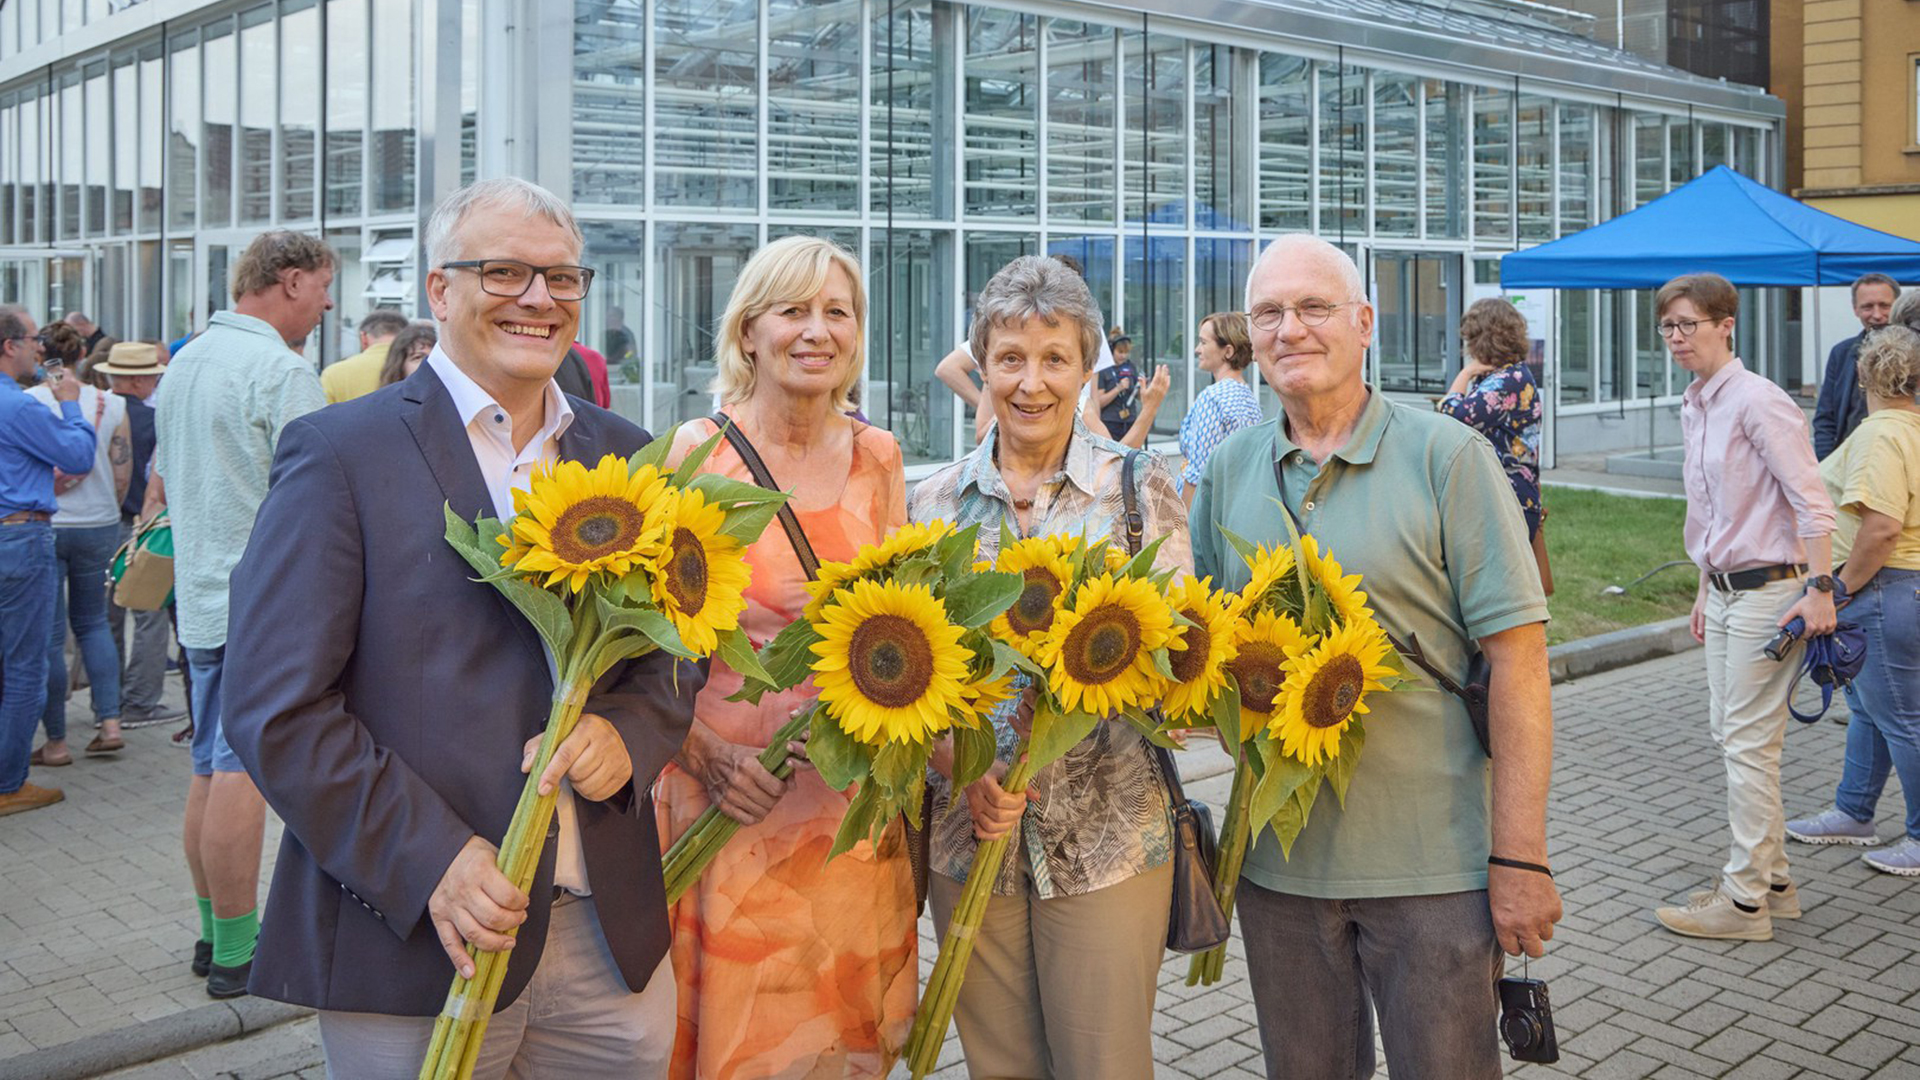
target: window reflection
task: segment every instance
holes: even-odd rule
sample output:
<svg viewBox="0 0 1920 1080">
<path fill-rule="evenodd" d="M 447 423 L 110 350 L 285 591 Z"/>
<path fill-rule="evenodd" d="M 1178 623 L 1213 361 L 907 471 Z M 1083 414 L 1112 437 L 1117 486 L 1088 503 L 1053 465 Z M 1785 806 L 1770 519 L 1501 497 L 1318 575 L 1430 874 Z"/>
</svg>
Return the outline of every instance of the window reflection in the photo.
<svg viewBox="0 0 1920 1080">
<path fill-rule="evenodd" d="M 283 9 L 281 28 L 282 53 L 280 117 L 282 148 L 282 219 L 297 221 L 313 217 L 319 73 L 319 13 L 312 0 L 288 0 Z"/>
<path fill-rule="evenodd" d="M 1418 236 L 1420 103 L 1423 81 L 1414 76 L 1381 71 L 1374 72 L 1374 228 L 1377 235 Z"/>
<path fill-rule="evenodd" d="M 944 230 L 897 229 L 875 231 L 866 266 L 869 292 L 867 393 L 860 404 L 868 419 L 895 434 L 907 463 L 950 460 L 954 453 L 955 414 L 962 408 L 957 397 L 934 378 L 933 368 L 965 331 L 952 326 L 952 233 Z M 970 428 L 962 441 L 965 448 L 973 446 Z"/>
<path fill-rule="evenodd" d="M 1046 24 L 1049 60 L 1048 83 L 1048 144 L 1045 157 L 1048 182 L 1048 217 L 1054 222 L 1109 223 L 1114 220 L 1114 198 L 1118 177 L 1115 153 L 1116 88 L 1115 83 L 1115 34 L 1111 28 L 1071 20 L 1051 19 Z"/>
<path fill-rule="evenodd" d="M 329 217 L 356 216 L 362 212 L 362 176 L 366 135 L 368 71 L 365 0 L 329 0 L 327 11 L 326 155 L 324 162 L 325 211 Z"/>
<path fill-rule="evenodd" d="M 240 49 L 240 222 L 244 224 L 265 223 L 272 215 L 273 127 L 275 115 L 275 76 L 277 65 L 271 8 L 257 8 L 241 14 Z"/>
<path fill-rule="evenodd" d="M 203 178 L 201 188 L 202 228 L 226 227 L 231 221 L 233 144 L 236 103 L 234 97 L 237 69 L 232 26 L 227 20 L 206 26 L 203 54 L 206 73 L 202 111 Z"/>
<path fill-rule="evenodd" d="M 967 10 L 967 48 L 965 70 L 964 162 L 967 215 L 978 218 L 1025 220 L 1036 216 L 1037 192 L 1037 17 L 973 6 Z"/>
<path fill-rule="evenodd" d="M 1513 238 L 1514 182 L 1512 170 L 1514 162 L 1514 94 L 1509 90 L 1475 87 L 1472 92 L 1473 132 L 1473 234 L 1478 239 L 1507 240 Z"/>
<path fill-rule="evenodd" d="M 742 267 L 758 245 L 754 226 L 699 222 L 670 222 L 657 225 L 656 260 L 659 307 L 650 314 L 656 328 L 653 338 L 662 344 L 661 354 L 645 357 L 652 382 L 653 412 L 649 426 L 654 432 L 712 412 L 712 397 L 708 387 L 714 376 L 714 333 Z"/>
<path fill-rule="evenodd" d="M 372 118 L 371 147 L 372 212 L 414 209 L 415 198 L 415 111 L 413 59 L 413 14 L 411 0 L 373 0 L 372 32 Z"/>
<path fill-rule="evenodd" d="M 859 194 L 860 72 L 860 5 L 857 0 L 771 0 L 768 7 L 767 112 L 766 163 L 769 207 L 776 212 L 851 213 L 857 210 Z"/>
<path fill-rule="evenodd" d="M 645 5 L 638 0 L 576 0 L 572 146 L 575 200 L 587 204 L 637 205 L 644 202 L 644 139 L 635 137 L 635 118 L 644 115 L 644 41 Z"/>
<path fill-rule="evenodd" d="M 1264 53 L 1259 61 L 1259 131 L 1260 135 L 1261 227 L 1271 231 L 1299 231 L 1310 227 L 1310 150 L 1312 111 L 1310 64 L 1306 59 L 1282 54 Z"/>
<path fill-rule="evenodd" d="M 953 5 L 925 0 L 889 0 L 883 7 L 876 5 L 871 48 L 870 135 L 871 207 L 876 214 L 900 218 L 948 217 L 952 214 L 954 185 L 951 163 L 956 108 L 951 67 L 952 47 L 959 17 Z M 949 156 L 936 163 L 936 145 Z"/>
<path fill-rule="evenodd" d="M 756 207 L 757 131 L 757 58 L 755 45 L 757 15 L 752 4 L 715 4 L 707 0 L 657 0 L 652 9 L 655 38 L 653 80 L 656 202 L 664 206 L 693 206 L 742 211 Z"/>
</svg>

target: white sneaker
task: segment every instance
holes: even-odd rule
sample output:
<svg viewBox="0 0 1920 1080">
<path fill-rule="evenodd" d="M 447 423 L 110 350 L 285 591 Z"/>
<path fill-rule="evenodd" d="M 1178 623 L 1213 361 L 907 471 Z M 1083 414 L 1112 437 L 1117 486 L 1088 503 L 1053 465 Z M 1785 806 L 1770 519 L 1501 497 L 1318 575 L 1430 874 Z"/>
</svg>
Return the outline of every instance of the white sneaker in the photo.
<svg viewBox="0 0 1920 1080">
<path fill-rule="evenodd" d="M 1694 894 L 1686 907 L 1663 907 L 1656 910 L 1656 917 L 1670 931 L 1689 937 L 1726 940 L 1769 941 L 1773 938 L 1772 920 L 1767 907 L 1748 913 L 1736 907 L 1730 896 L 1716 889 L 1704 894 Z"/>
<path fill-rule="evenodd" d="M 1798 895 L 1796 884 L 1790 881 L 1781 886 L 1770 887 L 1767 897 L 1767 911 L 1772 919 L 1799 919 L 1802 915 L 1802 910 Z M 1703 903 L 1714 894 L 1715 888 L 1707 888 L 1690 893 L 1688 899 L 1689 905 Z"/>
</svg>

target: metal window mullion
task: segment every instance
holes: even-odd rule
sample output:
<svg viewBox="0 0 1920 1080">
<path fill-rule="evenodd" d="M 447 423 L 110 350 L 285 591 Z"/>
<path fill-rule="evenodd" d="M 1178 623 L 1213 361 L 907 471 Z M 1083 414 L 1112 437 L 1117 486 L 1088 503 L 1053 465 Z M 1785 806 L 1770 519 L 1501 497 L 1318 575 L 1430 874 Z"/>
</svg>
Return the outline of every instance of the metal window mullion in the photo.
<svg viewBox="0 0 1920 1080">
<path fill-rule="evenodd" d="M 1414 95 L 1416 132 L 1415 145 L 1416 182 L 1414 186 L 1415 198 L 1416 236 L 1422 239 L 1429 238 L 1429 227 L 1427 217 L 1427 189 L 1428 181 L 1427 158 L 1427 142 L 1428 130 L 1427 117 L 1428 97 L 1425 78 L 1416 77 Z"/>
<path fill-rule="evenodd" d="M 1463 82 L 1461 86 L 1464 153 L 1462 162 L 1465 193 L 1463 208 L 1464 225 L 1463 234 L 1466 250 L 1473 250 L 1477 240 L 1477 198 L 1476 194 L 1477 164 L 1475 141 L 1475 132 L 1477 117 L 1475 98 L 1477 87 Z"/>
<path fill-rule="evenodd" d="M 862 266 L 873 265 L 873 230 L 871 225 L 872 159 L 871 125 L 874 0 L 860 0 L 859 59 L 857 81 L 859 98 L 857 144 L 858 177 L 857 181 L 858 257 Z M 876 320 L 872 316 L 877 304 L 869 286 L 868 316 L 863 325 L 865 366 L 860 374 L 860 396 L 863 403 L 871 403 L 871 375 L 874 355 L 872 327 Z M 885 311 L 890 334 L 894 312 L 890 303 Z M 893 273 L 890 265 L 886 272 Z"/>
<path fill-rule="evenodd" d="M 1561 213 L 1561 104 L 1549 98 L 1549 125 L 1550 150 L 1548 156 L 1549 170 L 1549 239 L 1556 239 L 1562 234 Z"/>
<path fill-rule="evenodd" d="M 1049 170 L 1047 166 L 1050 134 L 1049 53 L 1046 30 L 1052 21 L 1036 15 L 1031 15 L 1035 30 L 1035 47 L 1033 51 L 1036 67 L 1034 83 L 1035 89 L 1036 135 L 1034 160 L 1037 174 L 1036 214 L 1040 230 L 1040 252 L 1046 252 L 1050 214 Z"/>
<path fill-rule="evenodd" d="M 1519 79 L 1516 75 L 1508 104 L 1507 146 L 1509 163 L 1509 182 L 1508 197 L 1510 225 L 1508 243 L 1509 250 L 1518 248 L 1520 232 L 1518 205 L 1520 200 L 1519 173 L 1519 154 L 1520 136 L 1518 126 L 1520 91 Z"/>
<path fill-rule="evenodd" d="M 1377 133 L 1376 92 L 1376 70 L 1369 68 L 1364 70 L 1362 85 L 1365 96 L 1363 115 L 1366 127 L 1362 142 L 1364 199 L 1364 226 L 1361 233 L 1370 238 L 1378 233 L 1375 222 L 1377 209 L 1376 174 L 1375 154 Z"/>
<path fill-rule="evenodd" d="M 950 187 L 951 204 L 947 218 L 952 224 L 951 260 L 952 280 L 960 285 L 952 290 L 953 327 L 965 326 L 965 298 L 970 288 L 965 276 L 966 262 L 966 193 L 965 184 L 966 102 L 964 65 L 967 47 L 969 12 L 958 7 L 953 13 L 952 24 L 954 28 L 947 43 L 948 62 L 953 91 L 952 99 L 954 136 L 950 150 L 954 182 Z M 964 454 L 968 446 L 964 410 L 957 409 L 950 454 L 956 459 Z M 937 32 L 934 36 L 934 49 L 940 46 Z M 984 370 L 984 361 L 976 358 Z"/>
<path fill-rule="evenodd" d="M 756 214 L 757 236 L 761 245 L 766 242 L 769 199 L 768 187 L 770 176 L 768 145 L 769 84 L 769 44 L 770 0 L 757 0 L 756 43 L 756 126 L 757 144 L 762 150 L 756 156 Z"/>
<path fill-rule="evenodd" d="M 1320 159 L 1321 155 L 1320 122 L 1320 81 L 1322 66 L 1319 62 L 1311 62 L 1307 67 L 1308 117 L 1308 146 L 1309 160 L 1307 174 L 1308 231 L 1317 235 L 1321 232 L 1320 211 Z"/>
<path fill-rule="evenodd" d="M 1184 198 L 1186 219 L 1183 230 L 1186 234 L 1182 321 L 1176 332 L 1195 324 L 1195 277 L 1196 257 L 1194 231 L 1196 223 L 1195 199 L 1197 191 L 1198 147 L 1194 137 L 1197 130 L 1196 120 L 1197 60 L 1198 50 L 1214 46 L 1189 42 L 1183 53 L 1185 69 L 1183 104 L 1186 129 Z M 1193 356 L 1188 349 L 1183 359 L 1184 387 L 1190 405 L 1193 389 Z M 1151 265 L 1150 240 L 1143 252 L 1144 265 Z M 1210 73 L 1217 80 L 1218 70 L 1210 63 Z M 1152 433 L 1150 426 L 1147 437 L 1150 441 Z"/>
<path fill-rule="evenodd" d="M 648 343 L 643 352 L 641 378 L 642 415 L 647 426 L 657 426 L 654 418 L 656 373 L 665 351 L 663 343 L 652 341 L 661 321 L 654 316 L 658 299 L 658 227 L 653 215 L 655 207 L 655 95 L 653 90 L 655 62 L 654 4 L 643 5 L 641 20 L 642 48 L 642 195 L 640 206 L 643 217 L 641 252 L 642 298 L 639 326 L 636 331 L 636 341 Z"/>
</svg>

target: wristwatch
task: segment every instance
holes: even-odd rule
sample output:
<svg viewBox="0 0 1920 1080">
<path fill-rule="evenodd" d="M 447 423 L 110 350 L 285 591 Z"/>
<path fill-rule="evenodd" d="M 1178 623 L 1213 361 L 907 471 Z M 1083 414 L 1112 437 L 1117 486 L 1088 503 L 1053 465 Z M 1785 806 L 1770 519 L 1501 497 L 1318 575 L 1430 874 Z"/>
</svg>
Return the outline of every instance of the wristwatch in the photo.
<svg viewBox="0 0 1920 1080">
<path fill-rule="evenodd" d="M 1823 574 L 1809 577 L 1807 584 L 1810 588 L 1830 594 L 1835 591 L 1835 578 L 1829 574 Z"/>
</svg>

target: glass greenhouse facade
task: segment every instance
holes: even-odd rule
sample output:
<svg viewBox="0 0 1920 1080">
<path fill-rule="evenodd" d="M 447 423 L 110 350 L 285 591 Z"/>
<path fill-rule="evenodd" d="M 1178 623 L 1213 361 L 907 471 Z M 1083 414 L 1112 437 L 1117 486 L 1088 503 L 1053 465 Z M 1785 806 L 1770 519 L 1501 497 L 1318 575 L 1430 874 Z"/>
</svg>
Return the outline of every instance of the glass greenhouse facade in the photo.
<svg viewBox="0 0 1920 1080">
<path fill-rule="evenodd" d="M 353 351 L 351 326 L 373 305 L 418 309 L 416 238 L 434 199 L 474 176 L 520 173 L 571 195 L 598 273 L 581 340 L 611 355 L 618 408 L 656 429 L 708 410 L 713 328 L 741 266 L 759 244 L 797 231 L 830 236 L 862 255 L 870 293 L 867 414 L 899 436 L 911 464 L 946 461 L 967 445 L 968 417 L 932 369 L 964 334 L 972 292 L 1015 254 L 1064 251 L 1080 259 L 1108 320 L 1133 336 L 1135 360 L 1173 368 L 1156 435 L 1170 440 L 1203 379 L 1189 357 L 1197 320 L 1236 307 L 1257 244 L 1283 231 L 1316 231 L 1359 257 L 1380 307 L 1373 376 L 1391 393 L 1437 394 L 1457 367 L 1459 311 L 1497 282 L 1497 256 L 1610 219 L 1723 162 L 1764 181 L 1778 180 L 1780 103 L 1757 90 L 1694 78 L 1517 15 L 1466 14 L 1416 0 L 1183 0 L 964 3 L 941 0 L 286 0 L 8 0 L 0 6 L 0 294 L 46 313 L 81 308 L 118 336 L 176 337 L 224 304 L 227 265 L 255 231 L 275 224 L 322 232 L 344 255 L 338 310 L 307 350 L 320 363 Z M 1555 296 L 1544 358 L 1564 453 L 1585 442 L 1580 417 L 1672 403 L 1683 382 L 1654 335 L 1644 293 L 1583 290 Z M 1798 384 L 1801 360 L 1787 342 L 1788 294 L 1756 290 L 1742 355 L 1784 383 Z"/>
</svg>

